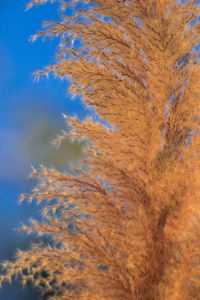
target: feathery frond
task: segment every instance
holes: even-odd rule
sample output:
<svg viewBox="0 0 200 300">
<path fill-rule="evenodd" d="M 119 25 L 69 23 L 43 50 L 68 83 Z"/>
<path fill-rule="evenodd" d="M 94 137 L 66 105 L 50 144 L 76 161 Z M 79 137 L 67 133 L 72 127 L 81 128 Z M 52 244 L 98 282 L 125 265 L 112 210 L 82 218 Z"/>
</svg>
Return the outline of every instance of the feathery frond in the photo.
<svg viewBox="0 0 200 300">
<path fill-rule="evenodd" d="M 44 35 L 48 37 L 61 36 L 60 51 L 57 56 L 57 63 L 43 71 L 39 71 L 36 75 L 52 71 L 61 78 L 71 77 L 70 93 L 81 96 L 86 104 L 93 107 L 102 119 L 112 125 L 111 129 L 90 119 L 81 122 L 75 118 L 67 118 L 67 122 L 72 126 L 71 139 L 84 138 L 89 142 L 80 169 L 74 168 L 74 175 L 67 174 L 43 167 L 38 171 L 34 170 L 33 175 L 39 178 L 40 182 L 31 195 L 24 195 L 30 200 L 47 201 L 43 212 L 46 219 L 44 223 L 33 221 L 30 227 L 24 226 L 20 230 L 42 234 L 48 234 L 53 240 L 55 246 L 33 245 L 29 251 L 17 253 L 16 262 L 5 262 L 6 275 L 1 275 L 1 281 L 10 280 L 14 274 L 19 274 L 23 284 L 29 279 L 45 293 L 51 295 L 53 299 L 114 300 L 118 299 L 153 300 L 197 300 L 200 296 L 200 249 L 199 245 L 200 235 L 199 210 L 200 196 L 199 134 L 200 116 L 200 77 L 198 51 L 200 27 L 198 20 L 200 9 L 198 0 L 177 1 L 173 0 L 97 0 L 89 1 L 60 1 L 63 12 L 60 22 L 45 22 L 46 28 L 35 36 Z M 41 0 L 31 2 L 28 7 L 48 2 Z M 70 18 L 65 12 L 68 6 L 74 12 Z M 46 279 L 39 276 L 44 269 L 47 273 Z M 26 276 L 22 271 L 25 267 L 29 271 Z M 58 137 L 57 143 L 66 137 Z M 81 46 L 75 47 L 78 40 Z"/>
</svg>

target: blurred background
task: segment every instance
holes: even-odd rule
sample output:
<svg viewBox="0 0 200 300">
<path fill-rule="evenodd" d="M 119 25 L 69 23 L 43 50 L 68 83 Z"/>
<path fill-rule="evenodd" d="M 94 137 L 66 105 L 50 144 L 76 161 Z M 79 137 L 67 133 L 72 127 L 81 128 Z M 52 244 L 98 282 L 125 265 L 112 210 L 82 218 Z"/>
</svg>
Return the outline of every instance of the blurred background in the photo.
<svg viewBox="0 0 200 300">
<path fill-rule="evenodd" d="M 57 11 L 57 4 L 51 4 L 35 7 L 29 11 L 25 12 L 27 0 L 14 1 L 0 0 L 0 7 L 0 260 L 11 259 L 14 255 L 17 248 L 26 249 L 30 244 L 32 237 L 18 232 L 14 229 L 23 223 L 27 224 L 30 217 L 40 219 L 40 213 L 41 207 L 25 202 L 18 206 L 17 202 L 21 193 L 30 192 L 35 184 L 35 180 L 28 178 L 32 166 L 37 167 L 41 164 L 61 170 L 66 169 L 71 161 L 78 162 L 83 154 L 83 145 L 77 142 L 73 144 L 67 140 L 57 149 L 51 145 L 51 141 L 66 127 L 61 112 L 70 115 L 75 115 L 82 119 L 90 113 L 84 106 L 79 98 L 72 100 L 67 93 L 68 82 L 64 82 L 50 76 L 49 78 L 42 77 L 38 83 L 33 81 L 33 72 L 55 62 L 54 56 L 59 40 L 46 40 L 38 39 L 33 43 L 28 39 L 39 30 L 44 20 L 55 20 L 59 18 Z M 29 286 L 23 289 L 19 284 L 15 283 L 11 285 L 4 285 L 0 292 L 0 300 L 39 300 L 39 294 Z"/>
</svg>

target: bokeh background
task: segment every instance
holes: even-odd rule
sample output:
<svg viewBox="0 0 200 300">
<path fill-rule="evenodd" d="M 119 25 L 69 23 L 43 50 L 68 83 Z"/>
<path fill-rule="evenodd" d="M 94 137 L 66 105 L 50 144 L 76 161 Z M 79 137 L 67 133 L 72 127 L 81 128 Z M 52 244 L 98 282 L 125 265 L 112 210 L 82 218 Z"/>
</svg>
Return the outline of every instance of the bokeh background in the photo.
<svg viewBox="0 0 200 300">
<path fill-rule="evenodd" d="M 79 98 L 71 99 L 67 92 L 69 82 L 64 82 L 51 76 L 48 78 L 42 77 L 38 83 L 33 81 L 33 72 L 55 62 L 54 55 L 58 45 L 58 40 L 46 40 L 38 39 L 34 43 L 30 42 L 30 36 L 36 33 L 44 20 L 57 20 L 59 17 L 56 3 L 39 6 L 25 12 L 27 0 L 12 1 L 0 0 L 0 7 L 0 261 L 13 258 L 17 248 L 28 249 L 33 237 L 18 233 L 15 229 L 23 223 L 27 224 L 30 218 L 41 219 L 40 213 L 41 207 L 37 206 L 34 202 L 30 204 L 25 202 L 18 206 L 17 202 L 21 193 L 30 192 L 35 184 L 35 180 L 28 178 L 32 166 L 37 167 L 42 164 L 62 170 L 67 168 L 70 161 L 78 162 L 83 154 L 83 145 L 77 142 L 73 144 L 67 140 L 57 149 L 51 145 L 51 141 L 66 127 L 61 112 L 70 115 L 76 115 L 80 120 L 92 113 L 86 109 Z M 18 283 L 4 285 L 0 292 L 0 300 L 39 300 L 39 293 L 28 286 L 23 289 Z"/>
</svg>

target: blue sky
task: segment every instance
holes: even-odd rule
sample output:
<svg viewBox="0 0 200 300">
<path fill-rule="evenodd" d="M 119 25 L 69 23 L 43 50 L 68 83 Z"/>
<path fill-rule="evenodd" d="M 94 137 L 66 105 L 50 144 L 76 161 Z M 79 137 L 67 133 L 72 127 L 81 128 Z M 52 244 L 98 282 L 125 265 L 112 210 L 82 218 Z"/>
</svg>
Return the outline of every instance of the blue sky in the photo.
<svg viewBox="0 0 200 300">
<path fill-rule="evenodd" d="M 37 165 L 42 162 L 42 155 L 37 159 L 33 152 L 42 152 L 34 142 L 30 151 L 30 141 L 34 139 L 34 134 L 43 132 L 40 137 L 47 135 L 47 130 L 53 128 L 52 135 L 48 135 L 48 138 L 55 138 L 55 133 L 60 133 L 60 129 L 64 129 L 64 123 L 61 113 L 76 115 L 81 118 L 85 117 L 88 113 L 79 99 L 72 101 L 67 94 L 67 82 L 61 81 L 51 76 L 48 79 L 44 77 L 40 79 L 39 83 L 33 82 L 33 74 L 37 69 L 41 69 L 46 65 L 51 64 L 55 62 L 54 57 L 55 51 L 58 45 L 58 40 L 46 40 L 38 39 L 34 43 L 30 42 L 30 36 L 36 33 L 41 27 L 42 21 L 47 20 L 54 20 L 58 19 L 57 9 L 57 4 L 49 4 L 42 6 L 35 7 L 25 13 L 26 0 L 18 0 L 13 1 L 1 0 L 0 5 L 0 229 L 0 259 L 8 259 L 14 255 L 16 247 L 21 248 L 26 248 L 30 242 L 30 237 L 25 237 L 12 229 L 19 227 L 21 222 L 27 222 L 30 217 L 34 217 L 39 218 L 38 208 L 33 204 L 29 204 L 25 203 L 20 206 L 17 205 L 17 201 L 21 193 L 26 192 L 30 192 L 35 183 L 27 178 L 30 171 L 30 164 Z M 9 285 L 0 290 L 0 300 L 26 300 L 37 299 L 37 295 L 28 290 L 24 292 L 14 284 L 11 289 Z M 45 139 L 42 150 L 44 155 L 44 149 L 49 147 L 50 141 Z"/>
</svg>

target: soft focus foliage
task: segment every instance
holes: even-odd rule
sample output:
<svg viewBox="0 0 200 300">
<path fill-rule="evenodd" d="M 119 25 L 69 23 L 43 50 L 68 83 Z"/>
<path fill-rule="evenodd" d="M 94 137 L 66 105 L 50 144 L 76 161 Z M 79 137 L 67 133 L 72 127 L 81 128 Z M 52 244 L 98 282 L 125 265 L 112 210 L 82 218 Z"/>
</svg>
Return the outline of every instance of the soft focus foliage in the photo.
<svg viewBox="0 0 200 300">
<path fill-rule="evenodd" d="M 11 280 L 13 275 L 18 275 L 24 284 L 30 280 L 41 289 L 44 295 L 53 299 L 92 299 L 180 300 L 199 299 L 200 292 L 199 267 L 200 250 L 199 243 L 200 236 L 199 213 L 199 104 L 200 106 L 198 47 L 200 26 L 197 21 L 200 9 L 196 0 L 181 1 L 167 0 L 132 0 L 128 1 L 112 0 L 90 1 L 61 1 L 63 12 L 60 22 L 46 22 L 47 30 L 38 34 L 52 37 L 60 34 L 62 39 L 56 65 L 50 66 L 43 72 L 38 72 L 35 76 L 52 71 L 61 78 L 70 76 L 72 83 L 70 92 L 82 95 L 85 103 L 94 107 L 102 119 L 108 122 L 106 126 L 89 119 L 82 122 L 75 118 L 67 118 L 67 122 L 73 127 L 70 135 L 72 139 L 84 138 L 89 142 L 80 168 L 74 168 L 74 174 L 62 173 L 56 170 L 43 167 L 38 171 L 33 170 L 33 175 L 39 177 L 39 184 L 33 191 L 32 195 L 24 195 L 31 201 L 34 197 L 40 202 L 46 200 L 46 205 L 43 211 L 45 220 L 43 224 L 33 220 L 30 227 L 22 226 L 21 231 L 36 232 L 41 235 L 48 234 L 52 239 L 52 244 L 48 247 L 42 244 L 33 244 L 29 252 L 17 251 L 16 262 L 4 262 L 5 273 L 0 280 Z M 28 5 L 41 4 L 48 1 L 38 0 Z M 61 142 L 68 134 L 58 138 L 56 142 Z"/>
<path fill-rule="evenodd" d="M 51 144 L 53 140 L 63 128 L 63 123 L 59 122 L 53 114 L 46 108 L 46 112 L 42 107 L 36 100 L 34 105 L 22 103 L 19 107 L 19 109 L 14 109 L 12 115 L 13 128 L 17 124 L 18 128 L 4 130 L 0 140 L 2 143 L 0 157 L 0 179 L 4 180 L 21 180 L 30 173 L 30 165 L 39 166 L 40 164 L 44 164 L 49 167 L 55 167 L 60 170 L 69 169 L 69 166 L 72 161 L 76 163 L 80 160 L 83 153 L 83 141 L 77 141 L 73 142 L 69 139 L 66 139 L 59 147 L 55 147 Z M 6 139 L 6 143 L 2 142 Z M 45 104 L 48 104 L 47 99 Z"/>
</svg>

